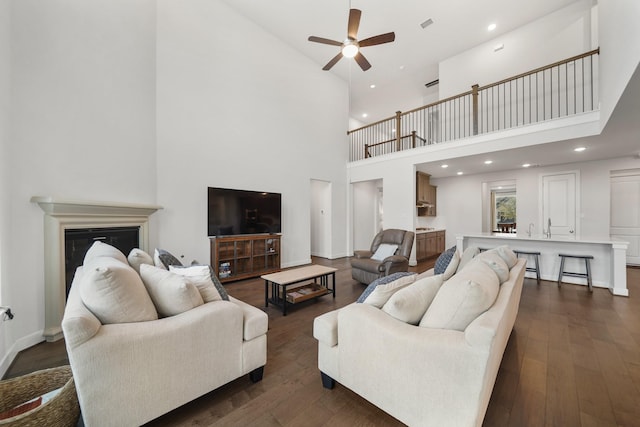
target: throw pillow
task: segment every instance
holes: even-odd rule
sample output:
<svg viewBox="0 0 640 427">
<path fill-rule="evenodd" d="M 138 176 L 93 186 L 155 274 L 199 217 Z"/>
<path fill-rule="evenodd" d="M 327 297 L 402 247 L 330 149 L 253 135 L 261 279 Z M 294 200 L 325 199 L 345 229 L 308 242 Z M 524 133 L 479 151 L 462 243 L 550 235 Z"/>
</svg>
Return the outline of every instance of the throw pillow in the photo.
<svg viewBox="0 0 640 427">
<path fill-rule="evenodd" d="M 389 300 L 383 305 L 382 310 L 398 320 L 414 325 L 418 324 L 435 297 L 443 282 L 443 275 L 436 275 L 417 280 L 413 283 L 399 290 L 391 296 Z"/>
<path fill-rule="evenodd" d="M 157 312 L 149 295 L 139 275 L 129 265 L 114 258 L 104 257 L 98 257 L 83 266 L 83 275 L 80 284 L 80 295 L 85 306 L 99 319 L 102 324 L 127 323 L 154 320 L 158 318 Z"/>
<path fill-rule="evenodd" d="M 436 275 L 444 273 L 450 262 L 454 256 L 454 254 L 456 251 L 456 246 L 453 246 L 441 254 L 436 261 L 434 268 L 434 274 Z"/>
<path fill-rule="evenodd" d="M 83 261 L 83 265 L 88 263 L 92 260 L 99 257 L 105 257 L 114 258 L 124 263 L 128 263 L 126 256 L 118 249 L 110 245 L 97 240 L 92 245 L 87 251 Z"/>
<path fill-rule="evenodd" d="M 154 264 L 155 266 L 163 269 L 168 270 L 170 265 L 178 266 L 182 266 L 182 263 L 173 255 L 169 252 L 163 249 L 156 249 L 154 253 Z"/>
<path fill-rule="evenodd" d="M 416 274 L 408 272 L 397 272 L 384 277 L 379 278 L 373 281 L 365 290 L 362 295 L 358 298 L 357 303 L 366 303 L 381 308 L 395 292 L 415 281 Z"/>
<path fill-rule="evenodd" d="M 140 265 L 143 264 L 154 265 L 153 258 L 148 254 L 142 250 L 137 248 L 133 248 L 130 252 L 127 258 L 129 265 L 136 270 L 139 275 L 140 269 Z"/>
<path fill-rule="evenodd" d="M 212 281 L 212 279 L 209 266 L 205 265 L 194 265 L 189 267 L 169 266 L 169 271 L 184 277 L 188 283 L 193 284 L 198 290 L 204 302 L 218 301 L 223 299 Z"/>
<path fill-rule="evenodd" d="M 489 251 L 478 255 L 476 258 L 486 264 L 495 272 L 499 279 L 500 285 L 509 279 L 510 270 L 504 260 L 497 254 Z"/>
<path fill-rule="evenodd" d="M 376 251 L 371 257 L 372 260 L 382 261 L 388 257 L 395 254 L 395 253 L 399 245 L 381 243 Z"/>
<path fill-rule="evenodd" d="M 510 270 L 517 263 L 518 259 L 514 252 L 510 248 L 510 247 L 506 245 L 502 245 L 485 252 L 496 253 L 504 260 Z"/>
<path fill-rule="evenodd" d="M 464 331 L 470 323 L 494 304 L 499 291 L 499 281 L 492 269 L 481 261 L 472 260 L 464 269 L 443 284 L 420 322 L 419 326 L 424 327 Z"/>
<path fill-rule="evenodd" d="M 457 268 L 457 272 L 461 271 L 464 266 L 476 256 L 480 253 L 479 248 L 476 246 L 468 246 L 464 251 L 460 258 L 460 261 Z"/>
<path fill-rule="evenodd" d="M 451 259 L 447 267 L 443 273 L 443 280 L 445 281 L 452 277 L 456 272 L 459 264 L 460 258 L 460 254 L 456 251 L 454 251 Z"/>
<path fill-rule="evenodd" d="M 146 288 L 159 314 L 166 317 L 176 315 L 201 305 L 204 303 L 199 291 L 193 284 L 187 282 L 185 277 L 157 267 L 144 264 L 141 265 L 140 274 Z"/>
</svg>

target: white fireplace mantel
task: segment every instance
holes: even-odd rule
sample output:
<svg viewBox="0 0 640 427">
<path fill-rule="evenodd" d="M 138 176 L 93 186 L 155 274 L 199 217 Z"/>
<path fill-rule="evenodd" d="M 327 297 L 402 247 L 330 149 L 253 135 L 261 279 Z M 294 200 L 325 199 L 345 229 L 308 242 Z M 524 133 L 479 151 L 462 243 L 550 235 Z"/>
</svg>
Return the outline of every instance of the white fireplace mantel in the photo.
<svg viewBox="0 0 640 427">
<path fill-rule="evenodd" d="M 44 212 L 45 309 L 45 321 L 44 336 L 47 341 L 55 341 L 62 338 L 61 322 L 64 312 L 66 297 L 65 274 L 65 230 L 70 229 L 124 227 L 139 227 L 139 247 L 148 252 L 149 238 L 148 222 L 150 215 L 162 208 L 162 206 L 113 202 L 88 201 L 64 199 L 47 196 L 33 196 L 30 201 L 38 204 Z"/>
</svg>

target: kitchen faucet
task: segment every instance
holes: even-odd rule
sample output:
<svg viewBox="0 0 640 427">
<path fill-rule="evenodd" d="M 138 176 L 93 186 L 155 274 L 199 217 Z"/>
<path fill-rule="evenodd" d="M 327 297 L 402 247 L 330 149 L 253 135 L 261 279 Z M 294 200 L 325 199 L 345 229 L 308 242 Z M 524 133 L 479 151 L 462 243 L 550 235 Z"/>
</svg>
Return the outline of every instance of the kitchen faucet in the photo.
<svg viewBox="0 0 640 427">
<path fill-rule="evenodd" d="M 549 216 L 548 220 L 547 231 L 547 238 L 551 238 L 551 220 Z"/>
</svg>

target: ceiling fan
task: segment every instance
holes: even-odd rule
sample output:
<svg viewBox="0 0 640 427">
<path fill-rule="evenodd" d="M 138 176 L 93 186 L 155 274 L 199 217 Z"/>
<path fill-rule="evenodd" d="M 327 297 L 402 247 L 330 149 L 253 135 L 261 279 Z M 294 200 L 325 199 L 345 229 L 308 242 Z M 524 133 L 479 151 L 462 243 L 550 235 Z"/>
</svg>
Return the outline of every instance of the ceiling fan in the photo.
<svg viewBox="0 0 640 427">
<path fill-rule="evenodd" d="M 350 9 L 348 23 L 348 37 L 342 42 L 314 36 L 309 36 L 308 41 L 336 46 L 341 46 L 341 51 L 322 68 L 326 71 L 329 70 L 344 56 L 349 58 L 353 57 L 364 72 L 372 66 L 359 50 L 363 47 L 378 45 L 395 41 L 395 33 L 391 32 L 371 37 L 358 41 L 357 36 L 362 10 L 356 9 Z"/>
</svg>

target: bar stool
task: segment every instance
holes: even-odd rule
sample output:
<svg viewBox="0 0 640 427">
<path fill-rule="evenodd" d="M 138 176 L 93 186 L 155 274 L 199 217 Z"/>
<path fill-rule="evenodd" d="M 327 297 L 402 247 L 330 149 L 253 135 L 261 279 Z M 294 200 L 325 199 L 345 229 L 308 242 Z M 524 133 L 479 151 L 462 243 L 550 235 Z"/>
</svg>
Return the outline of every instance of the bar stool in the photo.
<svg viewBox="0 0 640 427">
<path fill-rule="evenodd" d="M 560 269 L 558 277 L 558 286 L 560 286 L 562 277 L 567 276 L 586 278 L 588 286 L 590 292 L 592 292 L 592 285 L 590 264 L 590 260 L 594 258 L 593 256 L 589 255 L 581 255 L 559 254 L 561 258 Z M 571 258 L 582 259 L 585 261 L 586 273 L 568 272 L 564 271 L 564 266 L 565 258 Z"/>
<path fill-rule="evenodd" d="M 536 251 L 531 251 L 513 250 L 518 258 L 521 254 L 527 256 L 534 256 L 535 267 L 526 267 L 526 271 L 531 272 L 535 272 L 536 276 L 537 283 L 539 284 L 541 279 L 540 276 L 540 269 L 539 260 L 540 252 Z"/>
</svg>

